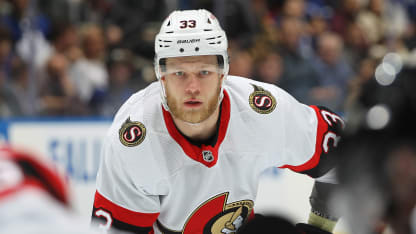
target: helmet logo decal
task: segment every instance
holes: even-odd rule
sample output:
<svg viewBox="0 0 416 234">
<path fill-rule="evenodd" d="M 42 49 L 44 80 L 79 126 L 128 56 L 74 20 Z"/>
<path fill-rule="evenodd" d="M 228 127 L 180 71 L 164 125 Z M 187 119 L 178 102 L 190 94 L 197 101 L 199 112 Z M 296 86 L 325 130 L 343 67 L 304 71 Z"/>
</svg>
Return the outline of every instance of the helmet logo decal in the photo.
<svg viewBox="0 0 416 234">
<path fill-rule="evenodd" d="M 254 92 L 250 94 L 249 99 L 249 103 L 252 109 L 257 112 L 261 114 L 266 114 L 270 113 L 275 109 L 276 105 L 276 100 L 275 98 L 269 91 L 265 90 L 261 87 L 260 87 L 253 84 L 252 85 L 254 88 Z"/>
<path fill-rule="evenodd" d="M 178 39 L 177 44 L 186 43 L 195 43 L 200 42 L 200 39 L 188 39 L 184 40 L 179 40 Z"/>
<path fill-rule="evenodd" d="M 121 143 L 126 146 L 131 147 L 139 145 L 144 139 L 146 135 L 146 129 L 144 125 L 140 122 L 136 121 L 131 121 L 129 116 L 123 124 L 120 129 L 119 132 L 119 138 Z"/>
</svg>

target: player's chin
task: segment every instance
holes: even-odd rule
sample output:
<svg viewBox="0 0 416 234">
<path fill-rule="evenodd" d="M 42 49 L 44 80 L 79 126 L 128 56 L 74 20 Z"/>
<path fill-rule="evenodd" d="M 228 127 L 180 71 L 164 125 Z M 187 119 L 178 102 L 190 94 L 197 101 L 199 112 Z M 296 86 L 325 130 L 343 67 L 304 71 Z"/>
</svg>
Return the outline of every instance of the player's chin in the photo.
<svg viewBox="0 0 416 234">
<path fill-rule="evenodd" d="M 204 121 L 200 116 L 187 116 L 181 119 L 184 120 L 182 121 L 192 124 L 198 124 Z"/>
<path fill-rule="evenodd" d="M 181 119 L 185 122 L 193 124 L 198 124 L 203 122 L 208 118 L 204 116 L 201 111 L 197 111 L 193 110 L 191 111 L 184 111 L 181 117 L 182 117 Z"/>
</svg>

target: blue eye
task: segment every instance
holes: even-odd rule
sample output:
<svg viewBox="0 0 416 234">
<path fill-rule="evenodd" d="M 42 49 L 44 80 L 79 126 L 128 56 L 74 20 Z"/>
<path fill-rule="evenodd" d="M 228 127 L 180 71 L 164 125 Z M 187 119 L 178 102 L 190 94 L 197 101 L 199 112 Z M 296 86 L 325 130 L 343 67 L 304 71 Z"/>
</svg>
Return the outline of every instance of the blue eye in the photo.
<svg viewBox="0 0 416 234">
<path fill-rule="evenodd" d="M 182 71 L 178 71 L 174 73 L 176 76 L 183 76 L 184 74 L 184 72 Z"/>
<path fill-rule="evenodd" d="M 210 74 L 210 72 L 206 70 L 202 70 L 201 72 L 200 70 L 200 74 L 205 76 Z"/>
</svg>

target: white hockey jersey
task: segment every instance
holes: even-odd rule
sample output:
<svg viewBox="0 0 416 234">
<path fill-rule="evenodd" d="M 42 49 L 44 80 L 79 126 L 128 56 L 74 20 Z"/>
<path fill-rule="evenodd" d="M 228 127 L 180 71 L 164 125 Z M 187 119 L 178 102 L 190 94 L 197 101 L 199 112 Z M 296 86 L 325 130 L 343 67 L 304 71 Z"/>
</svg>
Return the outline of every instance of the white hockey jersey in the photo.
<svg viewBox="0 0 416 234">
<path fill-rule="evenodd" d="M 154 83 L 132 96 L 119 110 L 107 135 L 97 179 L 97 188 L 94 205 L 93 216 L 102 220 L 105 225 L 138 233 L 142 232 L 169 233 L 235 233 L 253 214 L 260 174 L 265 170 L 271 167 L 289 168 L 298 172 L 312 172 L 329 149 L 337 144 L 339 137 L 336 129 L 343 125 L 342 119 L 328 110 L 301 104 L 286 92 L 274 85 L 263 83 L 240 77 L 229 76 L 224 83 L 224 96 L 221 106 L 220 120 L 217 138 L 215 144 L 198 146 L 191 144 L 176 128 L 169 112 L 165 111 L 161 105 L 160 84 Z"/>
</svg>

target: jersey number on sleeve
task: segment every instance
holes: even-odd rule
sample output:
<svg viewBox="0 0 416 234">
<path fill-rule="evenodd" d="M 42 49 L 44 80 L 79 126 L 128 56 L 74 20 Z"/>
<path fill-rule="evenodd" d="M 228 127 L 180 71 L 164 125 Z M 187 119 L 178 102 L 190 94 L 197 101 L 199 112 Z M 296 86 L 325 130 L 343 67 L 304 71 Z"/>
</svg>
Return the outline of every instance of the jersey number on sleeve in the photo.
<svg viewBox="0 0 416 234">
<path fill-rule="evenodd" d="M 320 110 L 321 114 L 326 123 L 331 127 L 335 127 L 332 125 L 336 125 L 337 122 L 341 123 L 342 130 L 345 126 L 345 124 L 343 120 L 337 115 L 326 110 Z M 341 137 L 332 131 L 328 131 L 324 136 L 323 143 L 323 148 L 325 153 L 328 153 L 329 149 L 329 143 L 331 139 L 334 147 L 336 147 Z"/>
<path fill-rule="evenodd" d="M 109 230 L 111 226 L 113 221 L 111 216 L 107 211 L 100 209 L 98 209 L 95 213 L 95 214 L 97 217 L 101 217 L 105 218 L 106 222 L 105 224 L 99 224 L 99 228 L 105 230 Z"/>
</svg>

